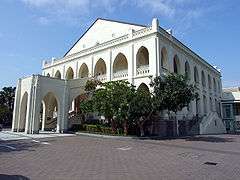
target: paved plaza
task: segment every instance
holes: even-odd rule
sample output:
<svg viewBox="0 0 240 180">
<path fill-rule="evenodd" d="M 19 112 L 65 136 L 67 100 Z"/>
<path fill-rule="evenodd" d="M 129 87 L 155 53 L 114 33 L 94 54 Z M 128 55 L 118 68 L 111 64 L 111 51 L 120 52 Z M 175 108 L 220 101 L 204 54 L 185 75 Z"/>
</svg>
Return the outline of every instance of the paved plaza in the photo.
<svg viewBox="0 0 240 180">
<path fill-rule="evenodd" d="M 183 179 L 195 180 L 196 179 L 214 179 L 219 180 L 224 179 L 240 179 L 240 136 L 236 135 L 219 135 L 190 137 L 186 138 L 169 140 L 148 139 L 142 140 L 138 139 L 108 138 L 91 137 L 79 135 L 56 136 L 52 137 L 37 138 L 36 136 L 25 139 L 11 140 L 0 140 L 0 179 L 61 179 L 68 180 L 72 179 L 89 180 L 136 180 Z"/>
</svg>

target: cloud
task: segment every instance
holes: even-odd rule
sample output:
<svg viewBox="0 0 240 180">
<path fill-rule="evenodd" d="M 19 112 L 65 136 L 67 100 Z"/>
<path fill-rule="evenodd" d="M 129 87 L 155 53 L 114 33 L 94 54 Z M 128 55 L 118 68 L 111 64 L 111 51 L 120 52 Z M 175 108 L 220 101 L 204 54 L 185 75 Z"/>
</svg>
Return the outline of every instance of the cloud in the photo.
<svg viewBox="0 0 240 180">
<path fill-rule="evenodd" d="M 63 22 L 68 24 L 79 25 L 79 22 L 87 23 L 90 17 L 115 15 L 120 11 L 117 11 L 123 7 L 127 9 L 135 9 L 144 13 L 151 16 L 159 17 L 161 23 L 161 20 L 167 21 L 171 25 L 174 30 L 173 32 L 179 36 L 185 35 L 193 26 L 197 21 L 199 19 L 206 16 L 211 8 L 209 4 L 208 0 L 195 1 L 191 0 L 121 0 L 123 1 L 115 0 L 21 0 L 24 4 L 33 9 L 41 13 L 37 17 L 38 22 L 43 25 L 48 25 L 55 22 Z"/>
</svg>

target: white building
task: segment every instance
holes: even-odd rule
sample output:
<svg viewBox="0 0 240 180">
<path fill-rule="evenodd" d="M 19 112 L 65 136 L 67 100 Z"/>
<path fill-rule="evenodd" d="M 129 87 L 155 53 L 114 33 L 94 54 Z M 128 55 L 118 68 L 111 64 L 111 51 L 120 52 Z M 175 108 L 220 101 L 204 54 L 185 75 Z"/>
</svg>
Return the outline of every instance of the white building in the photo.
<svg viewBox="0 0 240 180">
<path fill-rule="evenodd" d="M 222 103 L 223 115 L 223 119 L 226 125 L 227 131 L 230 132 L 240 132 L 240 87 L 234 87 L 232 88 L 224 88 L 223 91 Z"/>
<path fill-rule="evenodd" d="M 67 52 L 62 58 L 56 59 L 52 59 L 50 62 L 44 61 L 42 68 L 42 75 L 34 75 L 30 77 L 19 79 L 16 92 L 14 116 L 12 128 L 13 131 L 24 131 L 27 133 L 38 133 L 39 129 L 47 129 L 53 127 L 54 119 L 57 119 L 56 128 L 58 132 L 62 132 L 67 131 L 69 124 L 69 112 L 76 110 L 72 102 L 84 92 L 84 85 L 88 77 L 96 76 L 101 81 L 127 80 L 137 87 L 149 88 L 150 75 L 154 77 L 167 72 L 173 72 L 183 74 L 187 74 L 191 83 L 198 84 L 200 99 L 191 103 L 188 108 L 179 113 L 179 116 L 194 116 L 197 114 L 203 118 L 200 125 L 200 133 L 221 133 L 226 131 L 220 117 L 221 111 L 220 105 L 221 99 L 221 76 L 220 72 L 191 50 L 174 37 L 171 31 L 166 31 L 160 27 L 157 19 L 153 19 L 151 25 L 147 26 L 103 19 L 97 19 L 88 29 Z"/>
</svg>

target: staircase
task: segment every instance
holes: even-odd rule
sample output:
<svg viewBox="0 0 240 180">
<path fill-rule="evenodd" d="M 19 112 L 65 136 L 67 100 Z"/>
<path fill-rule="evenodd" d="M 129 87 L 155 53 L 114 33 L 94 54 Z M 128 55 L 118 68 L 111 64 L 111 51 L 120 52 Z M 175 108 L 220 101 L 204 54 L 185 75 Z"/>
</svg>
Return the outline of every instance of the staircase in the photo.
<svg viewBox="0 0 240 180">
<path fill-rule="evenodd" d="M 219 134 L 226 133 L 226 128 L 221 118 L 217 113 L 218 112 L 211 112 L 206 115 L 208 116 L 204 116 L 200 123 L 199 124 L 200 130 L 200 134 Z"/>
</svg>

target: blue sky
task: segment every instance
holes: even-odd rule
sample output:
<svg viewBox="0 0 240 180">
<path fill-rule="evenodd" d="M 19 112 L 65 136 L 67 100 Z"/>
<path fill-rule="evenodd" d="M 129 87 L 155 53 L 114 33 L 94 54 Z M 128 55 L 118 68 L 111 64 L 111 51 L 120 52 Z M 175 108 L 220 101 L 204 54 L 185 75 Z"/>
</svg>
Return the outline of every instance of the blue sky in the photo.
<svg viewBox="0 0 240 180">
<path fill-rule="evenodd" d="M 18 78 L 41 72 L 41 61 L 53 57 L 61 57 L 71 46 L 94 20 L 99 17 L 149 25 L 153 17 L 159 18 L 160 24 L 163 28 L 167 29 L 172 28 L 175 36 L 193 50 L 208 61 L 210 64 L 218 66 L 222 70 L 223 82 L 223 87 L 236 86 L 240 86 L 240 60 L 239 56 L 240 48 L 240 0 L 174 0 L 124 0 L 120 1 L 116 0 L 1 0 L 0 5 L 0 80 L 0 88 L 7 86 L 14 86 Z"/>
</svg>

